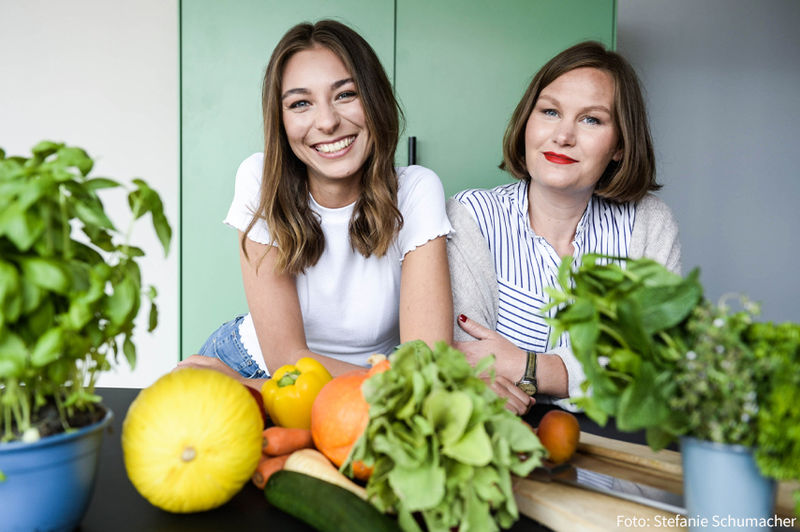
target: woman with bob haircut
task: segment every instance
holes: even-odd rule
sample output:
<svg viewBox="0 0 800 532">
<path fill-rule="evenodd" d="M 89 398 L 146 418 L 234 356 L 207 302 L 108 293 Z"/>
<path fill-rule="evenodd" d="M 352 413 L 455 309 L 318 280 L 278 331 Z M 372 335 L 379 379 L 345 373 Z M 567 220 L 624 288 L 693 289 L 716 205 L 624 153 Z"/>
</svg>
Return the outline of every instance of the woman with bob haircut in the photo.
<svg viewBox="0 0 800 532">
<path fill-rule="evenodd" d="M 455 231 L 448 243 L 454 309 L 458 316 L 454 346 L 465 352 L 472 363 L 493 352 L 497 356 L 495 391 L 508 398 L 507 408 L 522 414 L 533 404 L 535 393 L 566 408 L 575 409 L 570 403 L 557 398 L 576 397 L 585 378 L 580 364 L 571 352 L 567 334 L 555 339 L 540 309 L 548 303 L 547 287 L 557 286 L 557 272 L 564 256 L 573 256 L 577 264 L 588 253 L 655 259 L 673 271 L 680 272 L 680 248 L 677 225 L 669 208 L 651 193 L 661 187 L 656 183 L 654 154 L 643 97 L 635 71 L 623 57 L 595 42 L 584 42 L 562 51 L 543 66 L 533 78 L 513 114 L 503 140 L 503 168 L 519 181 L 487 190 L 469 189 L 448 200 L 447 211 Z M 552 341 L 558 346 L 547 351 Z"/>
<path fill-rule="evenodd" d="M 178 365 L 216 368 L 256 387 L 280 366 L 295 363 L 300 357 L 315 357 L 334 375 L 366 365 L 369 355 L 376 353 L 389 354 L 399 343 L 414 339 L 452 342 L 452 306 L 445 237 L 452 230 L 445 211 L 444 190 L 435 173 L 420 166 L 394 168 L 394 157 L 400 129 L 399 108 L 390 83 L 373 49 L 359 34 L 339 22 L 323 20 L 313 24 L 298 24 L 284 35 L 271 56 L 263 82 L 264 151 L 246 158 L 237 171 L 233 202 L 224 222 L 239 230 L 241 270 L 250 313 L 224 324 L 210 336 L 198 353 Z"/>
</svg>

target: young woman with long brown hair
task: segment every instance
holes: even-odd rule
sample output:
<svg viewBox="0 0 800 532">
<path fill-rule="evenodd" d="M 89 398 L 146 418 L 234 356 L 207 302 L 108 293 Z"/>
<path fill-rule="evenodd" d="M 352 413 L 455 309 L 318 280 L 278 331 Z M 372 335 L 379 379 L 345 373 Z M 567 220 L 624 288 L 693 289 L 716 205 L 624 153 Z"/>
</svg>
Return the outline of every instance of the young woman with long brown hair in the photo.
<svg viewBox="0 0 800 532">
<path fill-rule="evenodd" d="M 308 355 L 321 361 L 334 375 L 367 363 L 368 356 L 376 352 L 388 354 L 398 343 L 419 338 L 431 344 L 440 340 L 452 342 L 452 307 L 445 239 L 452 228 L 446 216 L 442 184 L 432 171 L 418 166 L 394 168 L 394 159 L 400 124 L 399 109 L 389 81 L 374 51 L 356 32 L 339 22 L 324 20 L 314 24 L 299 24 L 288 31 L 274 50 L 265 74 L 263 89 L 265 151 L 249 156 L 237 170 L 234 198 L 225 222 L 239 230 L 241 266 L 249 313 L 223 325 L 207 341 L 200 351 L 179 365 L 211 366 L 232 373 L 220 361 L 244 378 L 265 379 L 280 366 Z"/>
</svg>

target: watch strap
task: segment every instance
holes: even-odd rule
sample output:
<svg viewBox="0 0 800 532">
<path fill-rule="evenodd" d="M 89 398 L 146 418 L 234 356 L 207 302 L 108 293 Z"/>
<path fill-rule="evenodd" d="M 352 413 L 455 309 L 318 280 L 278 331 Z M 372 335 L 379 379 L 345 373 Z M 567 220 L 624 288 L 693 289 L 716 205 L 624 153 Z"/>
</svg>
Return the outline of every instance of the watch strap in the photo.
<svg viewBox="0 0 800 532">
<path fill-rule="evenodd" d="M 527 351 L 527 362 L 526 367 L 525 378 L 532 380 L 537 385 L 536 373 L 537 365 L 537 354 L 532 351 Z"/>
<path fill-rule="evenodd" d="M 515 384 L 527 394 L 531 396 L 535 395 L 538 390 L 538 384 L 536 376 L 536 372 L 537 356 L 535 352 L 527 350 L 526 355 L 527 358 L 525 372 L 521 380 Z"/>
</svg>

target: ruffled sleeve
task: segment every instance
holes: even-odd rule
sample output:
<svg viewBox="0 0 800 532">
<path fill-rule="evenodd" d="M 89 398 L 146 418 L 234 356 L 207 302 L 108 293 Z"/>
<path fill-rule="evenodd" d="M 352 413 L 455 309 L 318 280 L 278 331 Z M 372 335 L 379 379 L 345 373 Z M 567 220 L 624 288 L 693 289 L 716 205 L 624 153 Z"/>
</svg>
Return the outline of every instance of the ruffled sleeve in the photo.
<svg viewBox="0 0 800 532">
<path fill-rule="evenodd" d="M 263 164 L 263 153 L 256 153 L 244 160 L 239 167 L 236 173 L 234 195 L 230 208 L 225 218 L 224 223 L 243 232 L 247 229 L 255 214 L 259 203 Z M 262 244 L 269 244 L 271 240 L 267 226 L 263 219 L 258 219 L 248 234 L 248 238 Z"/>
<path fill-rule="evenodd" d="M 429 169 L 419 166 L 411 166 L 398 169 L 399 186 L 398 191 L 398 206 L 403 216 L 403 225 L 398 236 L 398 243 L 401 260 L 409 252 L 437 237 L 447 235 L 452 231 L 452 227 L 448 219 L 445 208 L 445 199 L 443 187 L 437 175 Z"/>
</svg>

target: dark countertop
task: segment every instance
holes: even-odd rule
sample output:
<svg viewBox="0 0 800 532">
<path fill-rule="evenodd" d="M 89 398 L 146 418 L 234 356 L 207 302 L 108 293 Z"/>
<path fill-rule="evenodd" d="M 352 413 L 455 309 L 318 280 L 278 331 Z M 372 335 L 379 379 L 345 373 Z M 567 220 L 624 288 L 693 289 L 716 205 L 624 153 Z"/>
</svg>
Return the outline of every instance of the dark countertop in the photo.
<svg viewBox="0 0 800 532">
<path fill-rule="evenodd" d="M 96 484 L 89 508 L 79 529 L 83 532 L 105 532 L 112 529 L 118 532 L 166 531 L 210 531 L 237 530 L 241 531 L 270 529 L 284 531 L 306 531 L 312 529 L 294 518 L 270 506 L 264 498 L 263 493 L 248 481 L 239 493 L 221 507 L 205 512 L 190 514 L 173 514 L 156 508 L 140 496 L 128 479 L 124 467 L 120 440 L 121 428 L 128 406 L 138 393 L 138 389 L 107 388 L 96 390 L 103 398 L 103 403 L 114 412 L 114 420 L 103 441 Z M 621 433 L 609 426 L 600 427 L 583 415 L 577 415 L 582 430 L 588 432 L 622 440 L 644 443 L 644 435 Z M 510 530 L 516 532 L 549 530 L 541 525 L 521 515 L 519 520 Z M 544 413 L 554 407 L 537 404 L 525 418 L 532 426 L 536 426 Z"/>
</svg>

